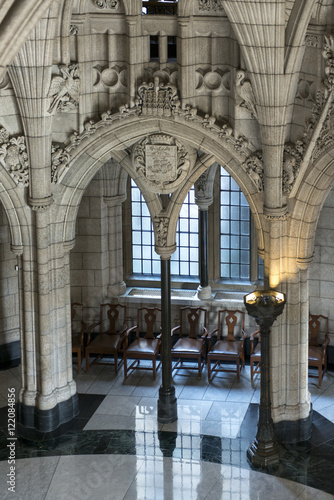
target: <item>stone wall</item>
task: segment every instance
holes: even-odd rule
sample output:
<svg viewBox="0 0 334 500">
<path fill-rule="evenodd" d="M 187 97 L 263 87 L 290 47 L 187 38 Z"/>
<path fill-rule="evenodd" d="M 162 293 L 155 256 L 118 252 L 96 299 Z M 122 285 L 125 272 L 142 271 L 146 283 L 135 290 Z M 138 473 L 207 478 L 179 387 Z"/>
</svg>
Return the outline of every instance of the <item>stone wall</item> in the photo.
<svg viewBox="0 0 334 500">
<path fill-rule="evenodd" d="M 309 274 L 310 312 L 316 314 L 322 314 L 329 317 L 329 329 L 332 347 L 334 344 L 334 283 L 334 192 L 333 188 L 324 203 L 318 222 L 315 239 L 315 250 L 314 261 L 311 266 Z"/>
<path fill-rule="evenodd" d="M 1 299 L 0 318 L 0 365 L 6 364 L 11 361 L 20 357 L 19 340 L 20 340 L 19 321 L 19 306 L 18 283 L 18 273 L 15 267 L 17 263 L 16 256 L 10 250 L 10 232 L 7 217 L 2 207 L 0 205 L 0 257 L 1 261 L 0 272 L 0 295 Z"/>
</svg>

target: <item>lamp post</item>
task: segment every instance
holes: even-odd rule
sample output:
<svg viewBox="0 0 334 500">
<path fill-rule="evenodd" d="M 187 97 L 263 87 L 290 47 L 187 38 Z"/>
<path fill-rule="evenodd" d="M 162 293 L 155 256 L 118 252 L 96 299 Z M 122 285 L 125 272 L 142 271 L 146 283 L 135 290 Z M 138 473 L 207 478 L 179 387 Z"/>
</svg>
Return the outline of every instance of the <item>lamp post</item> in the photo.
<svg viewBox="0 0 334 500">
<path fill-rule="evenodd" d="M 258 431 L 255 439 L 247 451 L 247 457 L 254 466 L 263 468 L 269 465 L 273 465 L 279 462 L 279 445 L 274 434 L 273 423 L 271 415 L 270 380 L 270 371 L 269 338 L 270 328 L 275 320 L 283 311 L 285 303 L 285 294 L 273 290 L 261 291 L 258 290 L 243 297 L 246 308 L 248 314 L 256 319 L 256 323 L 260 326 L 261 338 L 261 387 L 259 411 Z"/>
</svg>

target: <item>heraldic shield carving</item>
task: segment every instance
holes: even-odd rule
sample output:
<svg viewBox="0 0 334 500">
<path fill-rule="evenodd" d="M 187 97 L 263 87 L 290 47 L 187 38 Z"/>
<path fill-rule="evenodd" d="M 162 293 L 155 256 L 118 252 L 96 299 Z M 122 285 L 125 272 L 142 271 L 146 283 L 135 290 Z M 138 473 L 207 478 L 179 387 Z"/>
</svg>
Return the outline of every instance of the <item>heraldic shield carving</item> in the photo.
<svg viewBox="0 0 334 500">
<path fill-rule="evenodd" d="M 190 149 L 182 144 L 173 137 L 165 134 L 155 134 L 146 137 L 138 142 L 133 148 L 132 153 L 133 164 L 137 173 L 142 180 L 152 192 L 163 194 L 168 194 L 174 192 L 186 177 L 191 164 L 194 160 L 195 155 Z"/>
</svg>

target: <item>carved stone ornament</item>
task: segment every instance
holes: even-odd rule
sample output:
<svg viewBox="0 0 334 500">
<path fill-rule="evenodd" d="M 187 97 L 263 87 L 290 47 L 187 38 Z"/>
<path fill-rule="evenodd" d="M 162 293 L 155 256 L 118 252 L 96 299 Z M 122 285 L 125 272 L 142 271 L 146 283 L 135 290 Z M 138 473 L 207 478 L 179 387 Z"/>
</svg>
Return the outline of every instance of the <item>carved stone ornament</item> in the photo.
<svg viewBox="0 0 334 500">
<path fill-rule="evenodd" d="M 246 73 L 242 70 L 238 70 L 236 74 L 235 90 L 236 94 L 236 102 L 237 106 L 242 107 L 246 109 L 250 112 L 253 117 L 257 118 L 257 112 L 255 103 L 255 99 L 251 83 L 249 80 L 245 80 Z"/>
<path fill-rule="evenodd" d="M 97 8 L 102 9 L 111 8 L 109 9 L 114 9 L 118 7 L 119 1 L 117 0 L 93 0 L 93 3 Z"/>
<path fill-rule="evenodd" d="M 17 184 L 21 186 L 29 186 L 29 168 L 28 157 L 26 150 L 25 140 L 24 136 L 11 137 L 6 129 L 0 125 L 0 164 L 6 169 Z"/>
<path fill-rule="evenodd" d="M 222 11 L 224 10 L 223 7 L 221 0 L 199 0 L 199 10 L 204 11 L 212 11 L 210 10 L 217 11 Z"/>
<path fill-rule="evenodd" d="M 195 186 L 196 194 L 196 198 L 200 199 L 204 199 L 206 196 L 208 176 L 209 172 L 207 171 L 205 171 L 198 179 L 196 182 Z"/>
<path fill-rule="evenodd" d="M 293 144 L 287 143 L 284 148 L 283 161 L 283 167 L 282 190 L 284 195 L 288 196 L 291 192 L 293 186 L 300 169 L 300 163 L 302 158 L 300 154 L 296 149 Z"/>
<path fill-rule="evenodd" d="M 78 108 L 79 102 L 80 80 L 78 74 L 78 64 L 73 64 L 69 65 L 59 65 L 59 72 L 62 74 L 53 77 L 48 95 L 52 100 L 48 109 L 48 113 L 66 112 Z"/>
<path fill-rule="evenodd" d="M 169 117 L 173 115 L 176 108 L 180 106 L 180 102 L 177 95 L 177 89 L 173 84 L 168 84 L 165 86 L 159 82 L 159 77 L 155 77 L 154 82 L 148 83 L 143 83 L 138 89 L 138 98 L 136 104 L 140 110 L 140 114 L 150 116 L 160 116 Z"/>
<path fill-rule="evenodd" d="M 253 155 L 246 160 L 242 165 L 251 179 L 254 184 L 259 192 L 262 192 L 264 189 L 264 170 L 262 158 L 262 154 L 258 152 L 257 154 Z"/>
<path fill-rule="evenodd" d="M 57 184 L 65 172 L 68 168 L 68 166 L 70 159 L 70 154 L 59 145 L 52 144 L 51 156 L 51 182 Z"/>
<path fill-rule="evenodd" d="M 157 246 L 164 247 L 168 246 L 167 245 L 167 236 L 168 232 L 169 218 L 167 217 L 158 217 L 154 218 L 154 223 L 156 235 L 156 242 Z"/>
<path fill-rule="evenodd" d="M 171 136 L 163 134 L 154 134 L 146 137 L 137 143 L 134 147 L 132 151 L 133 164 L 138 175 L 151 191 L 162 194 L 166 194 L 174 192 L 185 178 L 190 166 L 190 153 L 181 143 Z"/>
<path fill-rule="evenodd" d="M 71 36 L 74 36 L 78 34 L 79 32 L 79 26 L 74 24 L 71 24 L 70 27 L 70 32 L 69 32 Z"/>
</svg>

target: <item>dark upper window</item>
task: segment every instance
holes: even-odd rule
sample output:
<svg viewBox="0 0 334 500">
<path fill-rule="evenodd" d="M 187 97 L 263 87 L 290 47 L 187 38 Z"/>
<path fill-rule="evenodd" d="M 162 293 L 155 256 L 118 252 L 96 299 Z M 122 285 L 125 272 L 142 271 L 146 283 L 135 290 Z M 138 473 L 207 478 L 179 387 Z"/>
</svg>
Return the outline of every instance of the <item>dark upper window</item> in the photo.
<svg viewBox="0 0 334 500">
<path fill-rule="evenodd" d="M 142 14 L 147 15 L 147 14 L 152 15 L 177 15 L 177 0 L 142 0 Z"/>
</svg>

